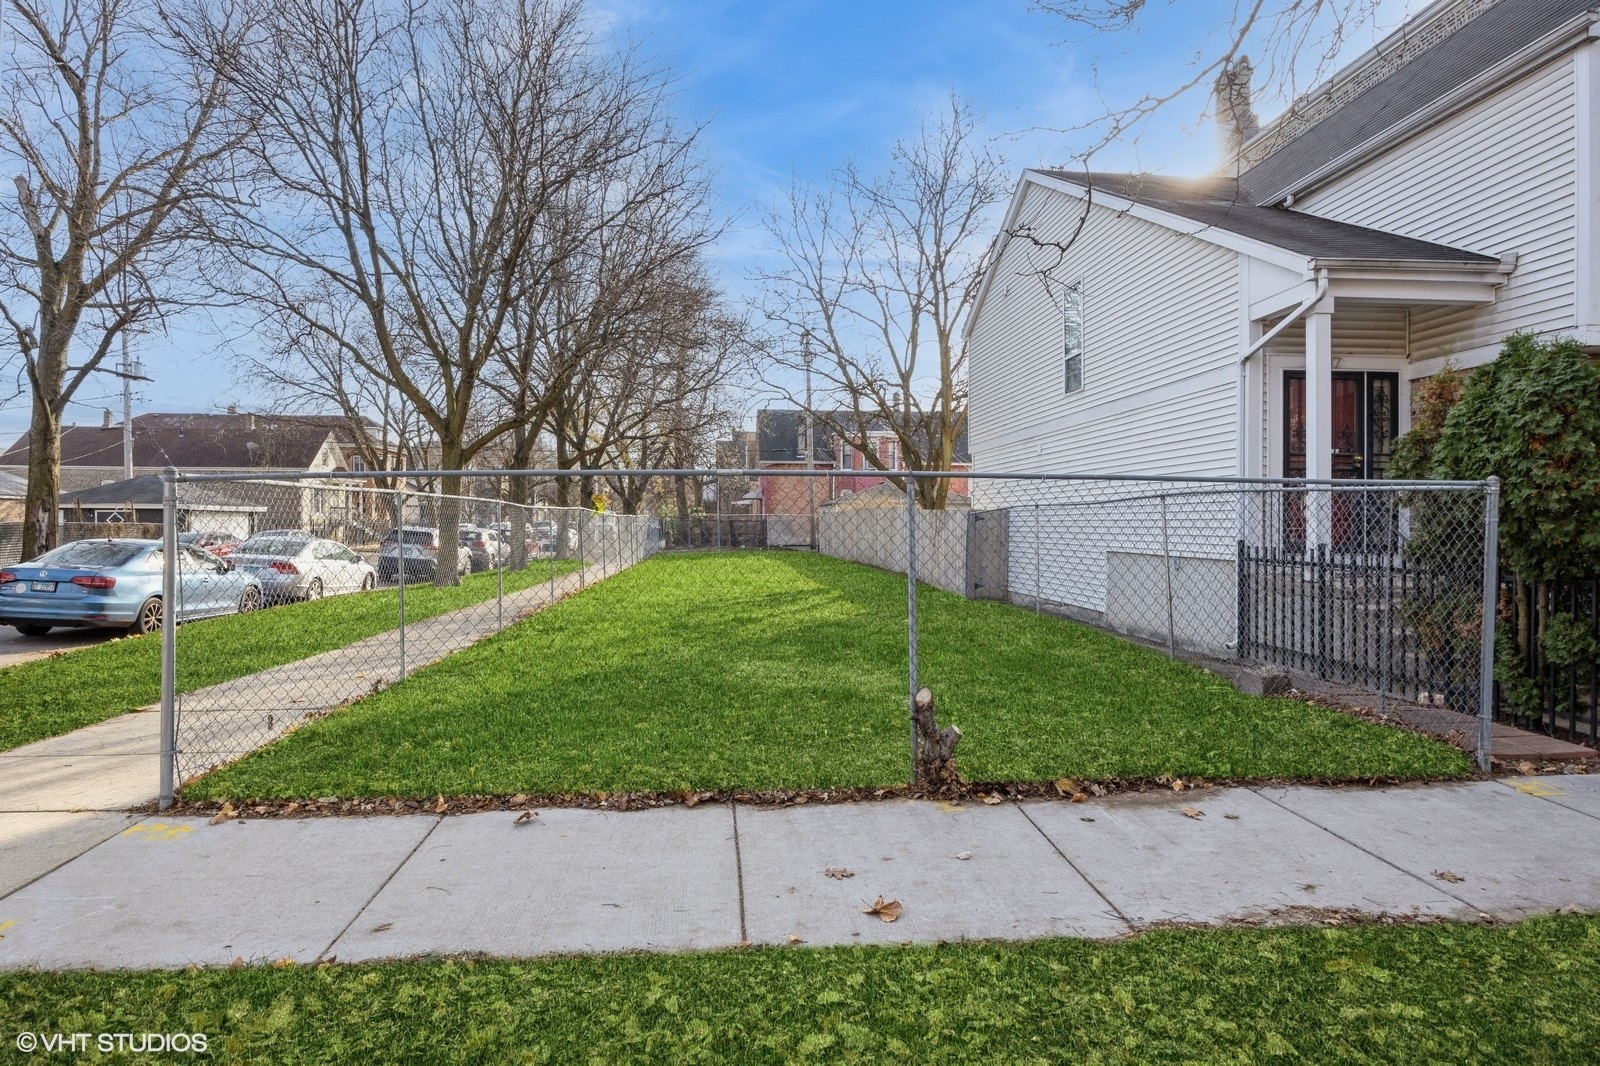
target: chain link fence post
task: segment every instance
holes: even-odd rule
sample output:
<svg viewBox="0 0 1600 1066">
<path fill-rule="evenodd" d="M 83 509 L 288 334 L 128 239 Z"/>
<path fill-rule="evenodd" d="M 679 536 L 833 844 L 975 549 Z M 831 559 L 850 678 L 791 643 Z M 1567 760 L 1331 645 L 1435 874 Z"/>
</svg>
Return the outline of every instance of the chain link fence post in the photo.
<svg viewBox="0 0 1600 1066">
<path fill-rule="evenodd" d="M 1494 689 L 1495 630 L 1498 600 L 1498 539 L 1500 479 L 1492 475 L 1486 484 L 1483 547 L 1483 599 L 1480 644 L 1479 683 L 1479 728 L 1477 750 L 1477 763 L 1480 770 L 1487 771 L 1491 768 L 1491 743 Z"/>
<path fill-rule="evenodd" d="M 913 479 L 908 474 L 905 478 L 907 549 L 907 567 L 909 682 L 908 715 L 911 745 L 911 785 L 916 785 L 919 757 L 916 718 L 916 698 L 919 687 L 918 664 L 917 562 L 916 505 Z"/>
<path fill-rule="evenodd" d="M 1166 609 L 1166 628 L 1169 659 L 1176 660 L 1175 641 L 1174 600 L 1172 581 L 1172 563 L 1170 549 L 1167 502 L 1167 496 L 1163 493 L 1159 498 Z"/>
<path fill-rule="evenodd" d="M 396 519 L 395 523 L 398 614 L 399 676 L 396 681 L 404 679 L 407 671 L 406 590 L 407 583 L 405 537 L 406 494 L 403 486 L 396 498 Z"/>
<path fill-rule="evenodd" d="M 503 610 L 504 606 L 504 581 L 506 558 L 510 546 L 501 542 L 496 551 L 497 599 L 497 630 L 504 628 Z M 506 529 L 508 537 L 510 528 L 505 521 L 505 508 L 503 503 L 497 505 L 496 535 L 501 527 Z"/>
<path fill-rule="evenodd" d="M 167 810 L 174 802 L 176 774 L 176 634 L 178 607 L 177 567 L 178 563 L 176 469 L 168 465 L 162 472 L 163 496 L 163 554 L 160 665 L 160 757 L 158 810 Z"/>
</svg>

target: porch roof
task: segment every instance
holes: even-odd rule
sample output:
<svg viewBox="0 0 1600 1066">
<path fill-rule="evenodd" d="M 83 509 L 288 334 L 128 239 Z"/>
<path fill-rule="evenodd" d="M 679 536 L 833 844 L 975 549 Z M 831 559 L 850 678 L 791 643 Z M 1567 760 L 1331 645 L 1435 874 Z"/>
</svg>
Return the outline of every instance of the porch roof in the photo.
<svg viewBox="0 0 1600 1066">
<path fill-rule="evenodd" d="M 1178 178 L 1154 175 L 1040 170 L 1041 175 L 1079 187 L 1092 198 L 1101 196 L 1147 207 L 1157 212 L 1224 231 L 1313 260 L 1352 261 L 1431 267 L 1454 265 L 1491 269 L 1501 265 L 1497 257 L 1411 238 L 1381 230 L 1344 223 L 1285 208 L 1256 205 L 1240 190 L 1238 181 L 1228 177 Z"/>
</svg>

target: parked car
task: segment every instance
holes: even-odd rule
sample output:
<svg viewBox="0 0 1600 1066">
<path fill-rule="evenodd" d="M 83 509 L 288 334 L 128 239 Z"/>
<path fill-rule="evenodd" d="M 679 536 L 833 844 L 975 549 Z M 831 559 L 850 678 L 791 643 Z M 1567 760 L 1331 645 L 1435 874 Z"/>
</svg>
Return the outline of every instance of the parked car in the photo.
<svg viewBox="0 0 1600 1066">
<path fill-rule="evenodd" d="M 478 572 L 499 567 L 509 561 L 509 546 L 494 529 L 463 525 L 459 529 L 459 539 L 462 549 L 470 554 L 471 572 Z"/>
<path fill-rule="evenodd" d="M 192 531 L 179 534 L 178 543 L 198 548 L 220 558 L 227 557 L 241 542 L 241 538 L 229 532 L 212 530 L 208 531 Z"/>
<path fill-rule="evenodd" d="M 347 546 L 300 530 L 273 530 L 254 534 L 235 549 L 231 558 L 239 568 L 250 571 L 260 579 L 268 604 L 316 600 L 326 596 L 373 590 L 377 581 L 375 568 Z"/>
<path fill-rule="evenodd" d="M 386 583 L 393 583 L 399 580 L 403 562 L 404 577 L 408 583 L 434 580 L 441 541 L 437 528 L 406 526 L 385 535 L 380 543 L 376 564 L 377 578 Z M 471 564 L 471 553 L 466 550 L 457 550 L 457 575 L 467 574 Z"/>
<path fill-rule="evenodd" d="M 0 624 L 10 625 L 26 636 L 43 636 L 53 628 L 124 628 L 135 634 L 158 631 L 162 618 L 163 546 L 159 540 L 97 539 L 66 543 L 28 563 L 6 565 L 0 572 Z M 188 545 L 178 546 L 178 622 L 255 610 L 262 602 L 262 583 L 252 574 L 238 569 L 230 562 Z"/>
</svg>

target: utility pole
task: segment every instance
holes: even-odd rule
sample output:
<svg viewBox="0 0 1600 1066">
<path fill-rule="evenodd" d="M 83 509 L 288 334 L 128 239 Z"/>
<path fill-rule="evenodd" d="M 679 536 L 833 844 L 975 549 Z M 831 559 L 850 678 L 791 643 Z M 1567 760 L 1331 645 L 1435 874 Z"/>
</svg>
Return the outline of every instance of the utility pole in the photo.
<svg viewBox="0 0 1600 1066">
<path fill-rule="evenodd" d="M 131 479 L 133 475 L 133 440 L 132 415 L 133 381 L 138 380 L 146 381 L 151 380 L 143 375 L 142 363 L 131 359 L 129 351 L 127 332 L 123 331 L 122 339 L 122 360 L 118 372 L 123 384 L 123 467 L 124 479 Z"/>
</svg>

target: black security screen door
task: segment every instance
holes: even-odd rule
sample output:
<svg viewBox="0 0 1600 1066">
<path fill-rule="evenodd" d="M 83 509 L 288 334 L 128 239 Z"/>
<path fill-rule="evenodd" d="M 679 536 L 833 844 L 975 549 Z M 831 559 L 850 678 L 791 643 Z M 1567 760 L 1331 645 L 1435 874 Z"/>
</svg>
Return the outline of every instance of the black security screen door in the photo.
<svg viewBox="0 0 1600 1066">
<path fill-rule="evenodd" d="M 1332 418 L 1332 476 L 1337 479 L 1382 479 L 1391 460 L 1398 431 L 1398 374 L 1393 372 L 1335 372 L 1332 376 L 1331 414 Z M 1394 540 L 1395 521 L 1383 498 L 1362 494 L 1336 496 L 1333 520 L 1333 546 L 1336 550 L 1359 551 L 1389 550 Z M 1303 371 L 1285 373 L 1284 421 L 1285 477 L 1306 477 L 1306 379 Z M 1304 543 L 1304 509 L 1291 505 L 1286 514 L 1286 540 Z"/>
</svg>

